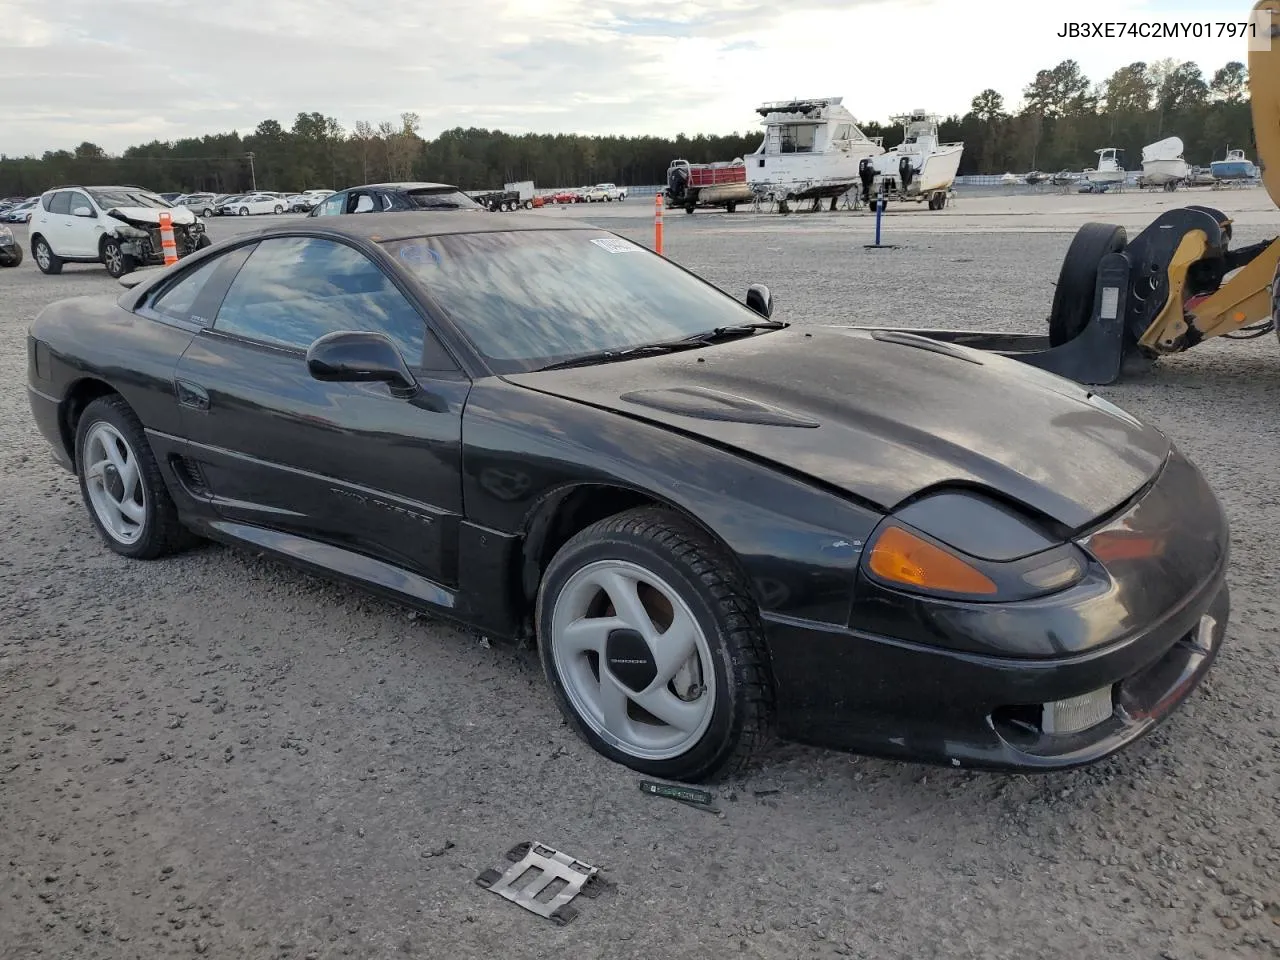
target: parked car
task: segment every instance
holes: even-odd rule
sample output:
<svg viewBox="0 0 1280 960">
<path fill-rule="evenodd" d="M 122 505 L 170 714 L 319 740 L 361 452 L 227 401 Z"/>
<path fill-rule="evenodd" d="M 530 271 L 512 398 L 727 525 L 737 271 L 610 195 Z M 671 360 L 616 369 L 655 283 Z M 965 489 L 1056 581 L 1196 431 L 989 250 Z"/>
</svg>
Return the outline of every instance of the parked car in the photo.
<svg viewBox="0 0 1280 960">
<path fill-rule="evenodd" d="M 177 205 L 186 207 L 202 217 L 210 217 L 214 215 L 218 205 L 218 196 L 212 193 L 197 193 L 184 196 L 177 201 Z"/>
<path fill-rule="evenodd" d="M 624 200 L 626 196 L 626 190 L 611 183 L 602 183 L 585 189 L 583 193 L 585 200 L 589 202 L 610 202 L 615 200 L 620 201 Z"/>
<path fill-rule="evenodd" d="M 8 223 L 29 223 L 38 203 L 38 199 L 24 201 L 11 207 L 0 219 Z"/>
<path fill-rule="evenodd" d="M 23 257 L 23 249 L 16 239 L 12 231 L 8 226 L 0 225 L 0 267 L 15 267 L 21 264 Z"/>
<path fill-rule="evenodd" d="M 484 211 L 483 207 L 454 185 L 424 182 L 401 182 L 366 185 L 350 188 L 335 193 L 313 208 L 310 217 L 393 211 L 453 210 L 466 211 Z"/>
<path fill-rule="evenodd" d="M 292 195 L 288 198 L 289 210 L 293 212 L 309 212 L 316 204 L 333 195 L 334 191 L 330 190 L 309 190 L 301 193 Z"/>
<path fill-rule="evenodd" d="M 263 214 L 279 214 L 285 211 L 285 201 L 277 197 L 261 193 L 256 193 L 233 198 L 223 203 L 219 208 L 219 212 L 224 215 L 232 215 L 245 216 Z"/>
<path fill-rule="evenodd" d="M 292 222 L 232 237 L 117 294 L 61 300 L 43 309 L 28 328 L 28 395 L 34 420 L 58 461 L 77 476 L 87 515 L 108 550 L 139 560 L 172 553 L 204 534 L 379 591 L 497 637 L 535 640 L 552 694 L 571 726 L 600 754 L 656 778 L 711 780 L 742 767 L 769 736 L 953 767 L 1037 771 L 1083 766 L 1113 754 L 1157 728 L 1209 673 L 1228 625 L 1229 532 L 1222 507 L 1198 470 L 1164 434 L 1081 386 L 1004 356 L 891 332 L 780 322 L 766 287 L 750 286 L 742 303 L 641 245 L 582 223 L 430 213 L 369 214 L 314 225 Z"/>
<path fill-rule="evenodd" d="M 159 221 L 161 212 L 168 212 L 171 218 L 177 254 L 180 259 L 211 244 L 203 224 L 190 209 L 170 205 L 158 195 L 139 187 L 123 186 L 68 186 L 47 191 L 41 196 L 30 225 L 30 243 L 33 259 L 44 274 L 59 274 L 64 263 L 103 263 L 111 276 L 119 278 L 141 265 L 164 263 Z"/>
</svg>

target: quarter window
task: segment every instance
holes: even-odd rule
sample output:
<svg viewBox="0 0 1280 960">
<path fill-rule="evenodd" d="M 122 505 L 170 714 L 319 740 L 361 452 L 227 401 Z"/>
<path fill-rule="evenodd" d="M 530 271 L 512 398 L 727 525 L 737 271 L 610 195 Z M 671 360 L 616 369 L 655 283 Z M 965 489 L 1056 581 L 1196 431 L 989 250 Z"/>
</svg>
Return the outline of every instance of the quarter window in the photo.
<svg viewBox="0 0 1280 960">
<path fill-rule="evenodd" d="M 320 238 L 289 237 L 263 240 L 249 257 L 224 298 L 213 325 L 217 331 L 276 346 L 304 350 L 323 335 L 343 329 L 384 333 L 398 346 L 411 366 L 421 366 L 426 325 L 419 313 L 387 276 L 364 254 L 345 244 Z"/>
</svg>

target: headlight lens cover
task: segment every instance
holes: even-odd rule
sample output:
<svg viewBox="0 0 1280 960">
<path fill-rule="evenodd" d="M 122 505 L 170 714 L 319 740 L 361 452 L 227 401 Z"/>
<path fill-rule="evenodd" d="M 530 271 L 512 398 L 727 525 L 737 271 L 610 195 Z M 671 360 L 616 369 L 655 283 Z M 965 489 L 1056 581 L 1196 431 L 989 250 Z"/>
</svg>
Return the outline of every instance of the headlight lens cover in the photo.
<svg viewBox="0 0 1280 960">
<path fill-rule="evenodd" d="M 1054 538 L 1009 507 L 970 491 L 946 491 L 915 502 L 884 519 L 869 539 L 861 565 L 868 579 L 888 587 L 922 595 L 979 602 L 1007 602 L 1030 599 L 1067 589 L 1084 578 L 1090 561 L 1075 544 Z"/>
</svg>

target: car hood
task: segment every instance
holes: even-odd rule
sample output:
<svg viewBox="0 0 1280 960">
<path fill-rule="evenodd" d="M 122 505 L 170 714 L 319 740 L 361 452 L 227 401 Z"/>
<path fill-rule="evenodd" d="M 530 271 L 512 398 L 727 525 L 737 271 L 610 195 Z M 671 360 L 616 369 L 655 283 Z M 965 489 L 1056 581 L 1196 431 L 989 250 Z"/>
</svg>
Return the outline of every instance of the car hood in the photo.
<svg viewBox="0 0 1280 960">
<path fill-rule="evenodd" d="M 674 429 L 796 473 L 887 510 L 927 488 L 953 483 L 986 487 L 1022 503 L 1075 531 L 1124 504 L 1159 472 L 1172 447 L 1164 435 L 1077 384 L 1012 359 L 903 334 L 834 327 L 790 328 L 700 349 L 586 367 L 509 375 L 508 382 Z"/>
<path fill-rule="evenodd" d="M 182 206 L 161 209 L 146 207 L 124 206 L 111 207 L 107 212 L 109 215 L 133 224 L 144 224 L 157 225 L 159 221 L 159 215 L 167 210 L 171 215 L 173 224 L 189 224 L 195 222 L 196 217 L 193 211 Z"/>
</svg>

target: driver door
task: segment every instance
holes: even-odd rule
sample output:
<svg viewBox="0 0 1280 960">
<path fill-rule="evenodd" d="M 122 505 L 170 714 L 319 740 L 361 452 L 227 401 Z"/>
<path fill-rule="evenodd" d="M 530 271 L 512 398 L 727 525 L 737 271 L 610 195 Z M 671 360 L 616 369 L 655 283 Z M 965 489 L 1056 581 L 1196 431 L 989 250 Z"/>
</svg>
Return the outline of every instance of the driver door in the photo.
<svg viewBox="0 0 1280 960">
<path fill-rule="evenodd" d="M 379 265 L 355 247 L 336 240 L 310 237 L 274 237 L 255 243 L 206 328 L 197 333 L 177 366 L 175 390 L 180 400 L 183 431 L 211 506 L 236 535 L 270 546 L 287 543 L 289 552 L 359 575 L 373 557 L 447 587 L 456 585 L 456 544 L 462 511 L 461 412 L 471 383 L 430 333 L 422 312 Z M 398 346 L 424 390 L 414 399 L 396 398 L 385 384 L 321 382 L 310 376 L 304 355 L 314 339 L 339 329 L 381 332 Z M 264 540 L 265 530 L 287 535 L 286 540 Z"/>
</svg>

